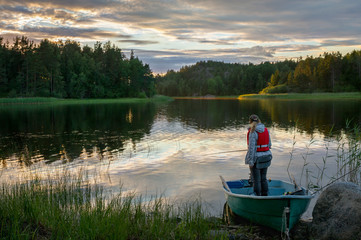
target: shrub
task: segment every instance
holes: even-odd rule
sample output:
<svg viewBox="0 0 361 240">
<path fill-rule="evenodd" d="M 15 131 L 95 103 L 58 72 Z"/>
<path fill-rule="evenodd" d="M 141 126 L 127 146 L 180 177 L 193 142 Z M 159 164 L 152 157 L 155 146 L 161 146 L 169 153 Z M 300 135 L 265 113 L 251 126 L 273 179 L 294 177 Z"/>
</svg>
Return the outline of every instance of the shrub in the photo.
<svg viewBox="0 0 361 240">
<path fill-rule="evenodd" d="M 147 96 L 145 92 L 139 92 L 137 97 L 140 98 L 147 98 Z"/>
<path fill-rule="evenodd" d="M 288 88 L 286 84 L 280 84 L 282 85 L 273 86 L 269 86 L 263 89 L 260 93 L 261 94 L 269 94 L 282 93 L 286 93 L 288 92 Z"/>
<path fill-rule="evenodd" d="M 15 98 L 17 96 L 16 91 L 17 90 L 12 89 L 14 90 L 12 90 L 8 93 L 8 97 L 11 98 Z"/>
</svg>

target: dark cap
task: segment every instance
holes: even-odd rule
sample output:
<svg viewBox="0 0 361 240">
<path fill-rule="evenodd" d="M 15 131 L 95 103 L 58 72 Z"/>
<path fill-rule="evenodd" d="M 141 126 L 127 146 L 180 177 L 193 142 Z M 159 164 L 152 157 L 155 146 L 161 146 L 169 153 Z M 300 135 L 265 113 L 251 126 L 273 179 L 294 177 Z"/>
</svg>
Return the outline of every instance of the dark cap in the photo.
<svg viewBox="0 0 361 240">
<path fill-rule="evenodd" d="M 252 122 L 258 122 L 259 121 L 259 117 L 257 115 L 253 114 L 249 117 L 249 120 Z"/>
</svg>

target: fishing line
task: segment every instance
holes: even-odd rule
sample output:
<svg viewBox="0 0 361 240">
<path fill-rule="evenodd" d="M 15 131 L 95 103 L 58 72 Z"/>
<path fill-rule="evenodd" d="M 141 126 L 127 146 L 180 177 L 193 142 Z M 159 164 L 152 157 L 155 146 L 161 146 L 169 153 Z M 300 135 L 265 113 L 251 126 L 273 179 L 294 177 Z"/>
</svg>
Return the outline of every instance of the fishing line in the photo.
<svg viewBox="0 0 361 240">
<path fill-rule="evenodd" d="M 228 153 L 237 152 L 248 151 L 248 149 L 244 149 L 240 150 L 235 150 L 231 151 L 219 152 L 202 155 L 205 156 L 213 155 L 220 154 Z"/>
<path fill-rule="evenodd" d="M 334 183 L 340 179 L 346 176 L 352 172 L 356 170 L 359 170 L 359 168 L 356 168 L 343 175 L 335 179 L 329 183 L 322 187 L 320 187 L 320 189 L 312 193 L 311 195 L 314 195 L 325 188 Z"/>
</svg>

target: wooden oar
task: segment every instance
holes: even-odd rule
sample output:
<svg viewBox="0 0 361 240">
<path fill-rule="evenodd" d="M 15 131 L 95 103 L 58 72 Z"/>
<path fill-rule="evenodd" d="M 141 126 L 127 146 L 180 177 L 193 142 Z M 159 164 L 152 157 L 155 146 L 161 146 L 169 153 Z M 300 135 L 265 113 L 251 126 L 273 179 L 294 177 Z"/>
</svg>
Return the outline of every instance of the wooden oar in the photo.
<svg viewBox="0 0 361 240">
<path fill-rule="evenodd" d="M 220 175 L 219 177 L 220 177 L 222 184 L 227 191 L 231 192 L 231 191 L 227 183 L 224 178 Z"/>
</svg>

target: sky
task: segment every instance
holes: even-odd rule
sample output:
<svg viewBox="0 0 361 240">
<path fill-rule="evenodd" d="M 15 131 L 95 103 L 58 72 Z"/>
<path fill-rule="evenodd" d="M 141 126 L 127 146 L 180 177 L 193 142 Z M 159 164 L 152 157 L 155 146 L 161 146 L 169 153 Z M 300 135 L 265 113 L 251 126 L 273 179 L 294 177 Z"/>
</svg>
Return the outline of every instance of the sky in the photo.
<svg viewBox="0 0 361 240">
<path fill-rule="evenodd" d="M 58 40 L 75 40 L 83 46 L 87 45 L 93 47 L 95 42 L 110 42 L 123 50 L 127 56 L 132 49 L 138 58 L 148 65 L 154 73 L 164 73 L 172 69 L 176 71 L 182 67 L 192 65 L 199 61 L 220 61 L 230 63 L 260 63 L 266 61 L 279 61 L 301 57 L 312 56 L 316 57 L 325 52 L 339 51 L 344 54 L 361 48 L 361 2 L 356 0 L 200 0 L 48 0 L 0 0 L 0 36 L 11 41 L 16 36 L 26 36 L 38 43 L 41 39 Z"/>
</svg>

